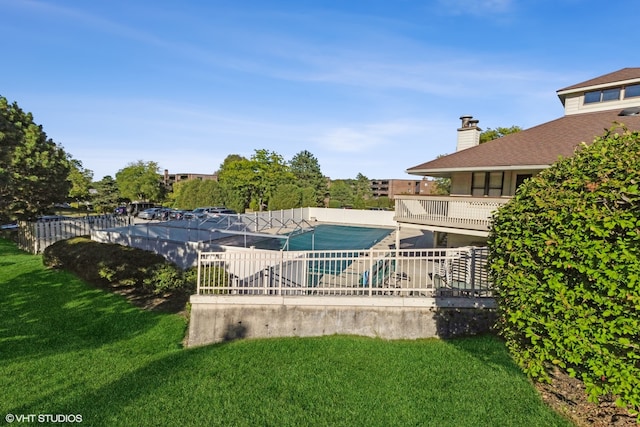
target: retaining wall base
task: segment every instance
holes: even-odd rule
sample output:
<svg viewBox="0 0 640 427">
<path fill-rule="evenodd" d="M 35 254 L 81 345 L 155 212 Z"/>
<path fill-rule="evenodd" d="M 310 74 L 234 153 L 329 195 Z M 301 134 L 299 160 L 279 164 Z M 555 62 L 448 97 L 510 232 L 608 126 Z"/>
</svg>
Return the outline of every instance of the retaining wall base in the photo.
<svg viewBox="0 0 640 427">
<path fill-rule="evenodd" d="M 306 337 L 339 334 L 396 339 L 447 338 L 485 333 L 490 331 L 495 322 L 495 300 L 487 298 L 463 299 L 431 299 L 419 303 L 414 299 L 394 297 L 376 299 L 352 297 L 320 298 L 324 303 L 304 301 L 305 297 L 262 297 L 255 299 L 249 296 L 234 297 L 191 296 L 191 314 L 187 344 L 191 347 L 246 338 L 291 337 Z"/>
</svg>

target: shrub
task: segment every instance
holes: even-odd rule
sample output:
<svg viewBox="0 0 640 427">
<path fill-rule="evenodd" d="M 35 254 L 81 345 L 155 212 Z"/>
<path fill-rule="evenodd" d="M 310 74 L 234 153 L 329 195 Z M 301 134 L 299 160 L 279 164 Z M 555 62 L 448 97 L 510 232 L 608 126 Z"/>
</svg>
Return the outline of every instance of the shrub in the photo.
<svg viewBox="0 0 640 427">
<path fill-rule="evenodd" d="M 46 248 L 43 254 L 43 262 L 46 266 L 65 269 L 72 272 L 85 281 L 99 286 L 120 287 L 126 286 L 144 288 L 158 294 L 163 294 L 178 291 L 190 291 L 195 288 L 193 275 L 190 271 L 184 272 L 161 256 L 152 252 L 120 245 L 94 242 L 87 238 L 80 237 L 57 242 Z"/>
<path fill-rule="evenodd" d="M 149 275 L 143 281 L 144 285 L 156 294 L 163 294 L 182 290 L 190 292 L 195 291 L 197 275 L 193 273 L 198 271 L 194 268 L 184 271 L 172 264 L 166 263 L 154 266 Z"/>
<path fill-rule="evenodd" d="M 549 369 L 555 365 L 582 380 L 592 402 L 603 396 L 617 396 L 616 403 L 637 412 L 640 406 L 640 133 L 613 128 L 589 145 L 584 145 L 570 158 L 561 160 L 539 175 L 525 182 L 513 199 L 495 214 L 489 240 L 492 275 L 497 288 L 499 309 L 498 328 L 515 360 L 532 378 L 549 382 Z"/>
</svg>

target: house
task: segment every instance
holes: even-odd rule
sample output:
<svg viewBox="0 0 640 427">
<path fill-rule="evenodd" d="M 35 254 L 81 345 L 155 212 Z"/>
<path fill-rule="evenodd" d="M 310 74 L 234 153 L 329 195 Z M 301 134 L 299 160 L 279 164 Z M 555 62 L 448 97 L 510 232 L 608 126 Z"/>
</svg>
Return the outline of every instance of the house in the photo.
<svg viewBox="0 0 640 427">
<path fill-rule="evenodd" d="M 495 140 L 479 144 L 481 130 L 478 126 L 479 121 L 470 116 L 461 116 L 461 125 L 457 132 L 457 152 L 408 168 L 407 173 L 425 177 L 448 178 L 452 181 L 450 195 L 445 197 L 427 196 L 397 196 L 395 220 L 403 227 L 416 227 L 435 232 L 437 237 L 433 240 L 449 247 L 486 244 L 492 213 L 514 196 L 517 188 L 523 181 L 548 167 L 561 157 L 571 157 L 580 143 L 589 143 L 617 123 L 621 123 L 631 130 L 640 130 L 640 68 L 625 68 L 602 76 L 558 90 L 557 95 L 564 108 L 564 115 L 559 118 Z"/>
</svg>

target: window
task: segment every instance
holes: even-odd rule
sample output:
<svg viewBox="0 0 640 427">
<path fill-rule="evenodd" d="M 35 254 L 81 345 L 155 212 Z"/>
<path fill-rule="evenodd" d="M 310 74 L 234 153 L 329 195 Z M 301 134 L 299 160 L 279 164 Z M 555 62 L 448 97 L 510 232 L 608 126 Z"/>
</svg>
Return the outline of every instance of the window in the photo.
<svg viewBox="0 0 640 427">
<path fill-rule="evenodd" d="M 584 96 L 584 104 L 603 102 L 615 100 L 619 100 L 621 88 L 612 88 L 610 89 L 600 90 L 596 91 L 586 92 Z"/>
<path fill-rule="evenodd" d="M 532 177 L 532 174 L 517 174 L 516 177 L 516 190 L 528 179 Z"/>
<path fill-rule="evenodd" d="M 589 92 L 585 93 L 584 104 L 600 102 L 600 95 L 601 95 L 600 91 L 595 91 L 593 92 Z"/>
<path fill-rule="evenodd" d="M 614 88 L 616 89 L 611 89 L 603 90 L 602 93 L 602 101 L 605 102 L 603 101 L 619 100 L 620 98 L 620 88 Z"/>
<path fill-rule="evenodd" d="M 636 85 L 627 86 L 625 89 L 625 98 L 637 97 L 640 96 L 640 84 L 636 84 Z"/>
<path fill-rule="evenodd" d="M 485 196 L 498 197 L 502 195 L 503 177 L 503 172 L 476 172 L 472 174 L 472 196 Z"/>
</svg>

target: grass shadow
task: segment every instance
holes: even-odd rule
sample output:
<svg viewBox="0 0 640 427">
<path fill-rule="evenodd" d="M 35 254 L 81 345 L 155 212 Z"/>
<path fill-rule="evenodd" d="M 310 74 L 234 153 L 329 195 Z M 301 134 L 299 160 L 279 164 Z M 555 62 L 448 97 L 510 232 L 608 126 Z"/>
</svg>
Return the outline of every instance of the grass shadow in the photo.
<svg viewBox="0 0 640 427">
<path fill-rule="evenodd" d="M 29 357 L 41 357 L 49 354 L 101 346 L 111 342 L 127 339 L 153 327 L 158 322 L 160 314 L 142 311 L 129 304 L 123 297 L 90 287 L 68 272 L 43 269 L 40 257 L 9 250 L 11 267 L 3 269 L 0 277 L 0 361 Z M 0 253 L 7 254 L 6 247 L 0 247 Z"/>
</svg>

